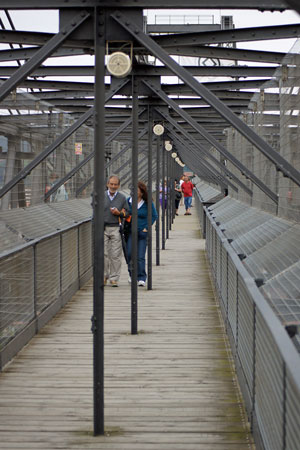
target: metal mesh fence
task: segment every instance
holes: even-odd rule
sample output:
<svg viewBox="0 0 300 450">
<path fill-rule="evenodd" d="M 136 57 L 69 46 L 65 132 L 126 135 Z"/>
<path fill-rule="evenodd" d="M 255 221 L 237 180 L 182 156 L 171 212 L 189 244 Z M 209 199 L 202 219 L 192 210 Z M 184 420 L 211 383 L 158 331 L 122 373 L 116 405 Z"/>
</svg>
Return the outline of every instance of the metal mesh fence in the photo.
<svg viewBox="0 0 300 450">
<path fill-rule="evenodd" d="M 299 140 L 299 120 L 300 102 L 299 97 L 300 75 L 300 42 L 299 40 L 291 50 L 291 55 L 287 55 L 283 63 L 283 67 L 275 72 L 272 80 L 262 85 L 259 92 L 255 93 L 252 98 L 247 111 L 242 114 L 240 118 L 282 156 L 298 170 L 300 170 L 300 156 L 298 144 Z M 252 198 L 240 187 L 238 193 L 229 187 L 230 196 L 281 217 L 297 221 L 300 221 L 300 195 L 299 186 L 283 175 L 279 168 L 258 150 L 234 128 L 226 129 L 228 150 L 278 197 L 278 205 L 264 192 L 237 169 L 231 162 L 227 161 L 227 168 L 254 192 Z"/>
<path fill-rule="evenodd" d="M 32 320 L 35 314 L 34 295 L 34 255 L 33 248 L 30 248 L 6 258 L 0 259 L 0 350 L 21 330 Z"/>
<path fill-rule="evenodd" d="M 259 435 L 265 449 L 271 450 L 292 449 L 297 448 L 299 441 L 299 409 L 300 401 L 299 354 L 295 339 L 291 339 L 284 329 L 284 325 L 299 323 L 300 312 L 299 307 L 299 279 L 298 230 L 298 225 L 262 212 L 259 213 L 266 219 L 261 223 L 259 219 L 248 228 L 247 223 L 259 211 L 249 206 L 245 209 L 241 208 L 242 203 L 231 198 L 225 198 L 219 202 L 206 208 L 206 239 L 207 253 L 220 301 L 222 313 L 228 327 L 231 345 L 239 367 L 238 373 L 250 422 L 255 432 Z M 265 282 L 259 289 L 254 282 L 254 277 L 262 276 L 261 267 L 265 263 L 269 274 Z M 241 223 L 245 225 L 236 229 L 233 240 L 224 239 L 228 222 L 232 225 Z M 242 252 L 246 254 L 246 258 L 241 261 L 237 254 Z M 200 199 L 196 195 L 196 201 L 200 203 Z"/>
</svg>

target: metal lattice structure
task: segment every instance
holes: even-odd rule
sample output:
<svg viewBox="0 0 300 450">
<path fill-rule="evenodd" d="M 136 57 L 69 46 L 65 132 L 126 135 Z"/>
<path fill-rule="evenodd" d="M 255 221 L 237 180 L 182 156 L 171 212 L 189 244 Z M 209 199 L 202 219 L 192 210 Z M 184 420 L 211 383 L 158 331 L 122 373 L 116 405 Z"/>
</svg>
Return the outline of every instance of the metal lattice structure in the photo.
<svg viewBox="0 0 300 450">
<path fill-rule="evenodd" d="M 282 52 L 236 48 L 246 42 L 277 40 L 300 37 L 300 23 L 243 28 L 236 28 L 232 16 L 222 16 L 220 23 L 200 21 L 201 15 L 191 24 L 184 15 L 182 22 L 148 23 L 146 9 L 183 9 L 179 0 L 166 0 L 163 6 L 156 0 L 51 0 L 44 5 L 37 1 L 2 0 L 0 14 L 0 231 L 1 238 L 0 271 L 0 324 L 1 364 L 5 363 L 65 302 L 92 272 L 92 242 L 94 253 L 94 308 L 93 323 L 95 362 L 101 370 L 99 355 L 103 354 L 103 273 L 104 189 L 107 176 L 114 172 L 120 176 L 123 188 L 132 189 L 133 243 L 137 232 L 137 180 L 144 179 L 151 193 L 155 187 L 157 205 L 159 187 L 168 181 L 168 206 L 173 204 L 171 189 L 184 168 L 197 176 L 199 197 L 202 204 L 216 204 L 200 212 L 207 239 L 207 251 L 224 315 L 243 374 L 241 384 L 247 402 L 252 428 L 266 449 L 294 449 L 300 438 L 293 417 L 299 417 L 300 380 L 295 371 L 299 356 L 282 325 L 299 323 L 299 236 L 300 202 L 300 160 L 297 146 L 299 123 L 299 51 L 296 45 L 287 57 Z M 263 0 L 247 2 L 234 0 L 187 0 L 183 8 L 283 11 L 297 6 L 295 1 Z M 14 11 L 38 9 L 41 16 L 49 9 L 57 11 L 57 29 L 52 32 L 15 30 Z M 104 434 L 103 409 L 103 388 L 100 370 L 95 372 L 95 434 Z M 137 334 L 137 288 L 132 282 L 132 333 Z M 162 216 L 163 249 L 172 216 L 172 206 Z M 153 135 L 153 126 L 160 124 L 163 137 Z M 266 385 L 270 386 L 270 402 L 264 399 Z M 136 279 L 137 268 L 133 263 L 132 280 Z M 273 324 L 281 325 L 278 339 Z M 171 144 L 172 152 L 167 152 L 166 141 Z M 63 64 L 58 64 L 54 58 L 63 58 Z M 117 63 L 109 65 L 112 55 Z M 289 355 L 296 357 L 295 365 Z"/>
</svg>

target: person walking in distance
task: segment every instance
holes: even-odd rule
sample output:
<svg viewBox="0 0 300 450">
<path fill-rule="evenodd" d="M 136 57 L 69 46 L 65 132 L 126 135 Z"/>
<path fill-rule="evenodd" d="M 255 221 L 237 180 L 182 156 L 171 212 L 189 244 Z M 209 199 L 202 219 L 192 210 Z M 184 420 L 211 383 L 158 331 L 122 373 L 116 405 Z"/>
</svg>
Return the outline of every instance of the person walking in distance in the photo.
<svg viewBox="0 0 300 450">
<path fill-rule="evenodd" d="M 183 193 L 184 197 L 184 202 L 185 208 L 186 210 L 185 215 L 191 215 L 190 209 L 192 204 L 193 189 L 194 187 L 193 183 L 190 181 L 188 176 L 184 176 L 183 182 L 181 186 L 181 189 Z"/>
<path fill-rule="evenodd" d="M 112 287 L 118 287 L 118 283 L 121 271 L 122 255 L 122 246 L 121 235 L 119 229 L 119 218 L 121 219 L 125 216 L 125 212 L 127 203 L 125 195 L 117 191 L 120 189 L 120 181 L 119 176 L 111 175 L 108 180 L 104 203 L 104 285 L 106 285 L 109 279 Z"/>
</svg>

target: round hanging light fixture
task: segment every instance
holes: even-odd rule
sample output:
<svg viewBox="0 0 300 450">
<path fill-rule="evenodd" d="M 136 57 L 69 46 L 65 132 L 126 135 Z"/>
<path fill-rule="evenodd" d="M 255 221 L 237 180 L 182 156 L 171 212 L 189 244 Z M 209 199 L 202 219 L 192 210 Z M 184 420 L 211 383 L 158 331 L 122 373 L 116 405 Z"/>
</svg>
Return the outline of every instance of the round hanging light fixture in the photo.
<svg viewBox="0 0 300 450">
<path fill-rule="evenodd" d="M 164 133 L 164 128 L 162 124 L 158 123 L 153 126 L 153 131 L 155 135 L 160 136 Z"/>
<path fill-rule="evenodd" d="M 107 69 L 110 74 L 115 77 L 120 78 L 126 77 L 131 71 L 132 67 L 132 65 L 130 57 L 126 54 L 122 52 L 118 51 L 111 54 L 108 59 L 107 65 Z"/>
<path fill-rule="evenodd" d="M 174 160 L 177 156 L 177 153 L 175 152 L 174 151 L 171 155 L 173 159 L 174 157 Z"/>
<path fill-rule="evenodd" d="M 165 141 L 165 147 L 166 151 L 171 151 L 173 147 L 171 142 L 169 141 Z"/>
</svg>

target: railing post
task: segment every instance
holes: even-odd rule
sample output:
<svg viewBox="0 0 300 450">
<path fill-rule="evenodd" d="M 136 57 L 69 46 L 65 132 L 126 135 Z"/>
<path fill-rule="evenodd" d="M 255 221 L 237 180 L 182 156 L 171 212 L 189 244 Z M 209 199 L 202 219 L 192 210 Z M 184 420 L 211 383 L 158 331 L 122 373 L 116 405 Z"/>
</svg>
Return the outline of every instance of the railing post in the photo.
<svg viewBox="0 0 300 450">
<path fill-rule="evenodd" d="M 161 195 L 162 199 L 161 205 L 162 215 L 162 250 L 166 249 L 165 248 L 165 238 L 166 240 L 165 233 L 165 215 L 166 207 L 165 178 L 165 152 L 163 147 L 162 152 L 162 178 L 161 187 L 162 191 Z"/>
<path fill-rule="evenodd" d="M 159 199 L 160 195 L 160 145 L 160 137 L 158 136 L 155 138 L 157 139 L 156 154 L 156 207 L 158 216 L 155 227 L 156 233 L 156 265 L 159 266 L 160 264 L 160 203 Z"/>
<path fill-rule="evenodd" d="M 147 270 L 148 274 L 147 281 L 147 289 L 152 291 L 152 144 L 153 138 L 152 131 L 153 111 L 151 105 L 148 105 L 148 231 L 147 242 L 148 246 L 147 255 Z"/>
<path fill-rule="evenodd" d="M 136 76 L 132 75 L 132 219 L 131 242 L 131 317 L 131 334 L 138 334 L 138 300 L 137 283 L 138 267 L 137 263 L 138 249 L 138 233 L 137 229 L 138 213 L 137 209 L 138 197 L 138 137 L 138 80 Z"/>
</svg>

